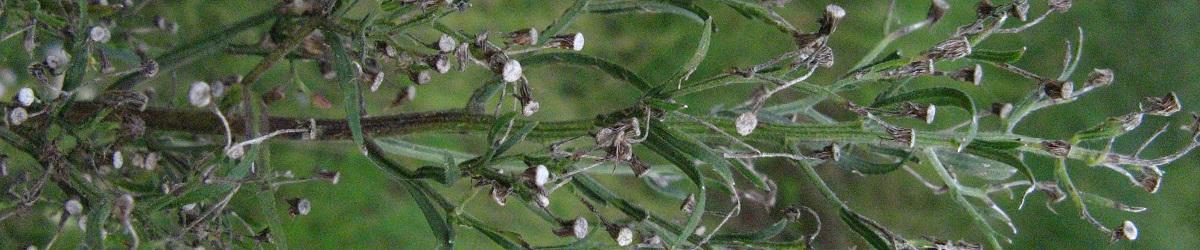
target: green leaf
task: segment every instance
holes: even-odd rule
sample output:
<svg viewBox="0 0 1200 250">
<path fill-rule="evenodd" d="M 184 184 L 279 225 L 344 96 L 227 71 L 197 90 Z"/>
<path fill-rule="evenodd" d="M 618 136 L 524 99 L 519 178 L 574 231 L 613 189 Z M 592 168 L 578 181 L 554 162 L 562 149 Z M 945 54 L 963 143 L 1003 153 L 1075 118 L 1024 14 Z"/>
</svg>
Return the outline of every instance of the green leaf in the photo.
<svg viewBox="0 0 1200 250">
<path fill-rule="evenodd" d="M 711 241 L 722 242 L 742 242 L 747 243 L 764 241 L 777 235 L 783 231 L 791 223 L 786 219 L 780 219 L 780 220 L 767 227 L 755 232 L 743 233 L 739 233 L 719 234 L 714 236 Z"/>
<path fill-rule="evenodd" d="M 476 157 L 475 155 L 429 146 L 414 143 L 395 138 L 379 138 L 374 140 L 380 147 L 383 151 L 388 153 L 430 162 L 440 162 L 448 158 L 456 159 L 452 164 L 457 164 L 461 162 L 465 159 L 470 159 Z"/>
<path fill-rule="evenodd" d="M 884 70 L 893 68 L 905 65 L 911 61 L 903 57 L 899 54 L 899 50 L 888 55 L 881 59 L 879 59 L 862 67 L 852 70 L 851 73 L 858 72 L 879 72 Z"/>
<path fill-rule="evenodd" d="M 474 114 L 483 114 L 485 113 L 488 100 L 492 98 L 502 87 L 507 85 L 499 79 L 492 79 L 475 90 L 470 97 L 466 107 L 467 112 Z"/>
<path fill-rule="evenodd" d="M 971 54 L 966 57 L 970 59 L 984 61 L 994 63 L 1013 63 L 1019 61 L 1026 51 L 1024 47 L 1018 50 L 999 50 L 977 49 L 973 49 Z"/>
<path fill-rule="evenodd" d="M 670 241 L 672 246 L 678 247 L 682 245 L 700 224 L 705 213 L 706 193 L 707 188 L 700 170 L 693 160 L 695 158 L 683 150 L 674 146 L 670 140 L 677 139 L 665 125 L 655 122 L 651 122 L 648 139 L 643 144 L 653 151 L 666 159 L 682 170 L 693 182 L 698 187 L 695 197 L 695 205 L 693 210 L 678 237 Z"/>
<path fill-rule="evenodd" d="M 413 180 L 404 180 L 400 182 L 405 183 L 406 189 L 420 209 L 433 233 L 439 240 L 439 244 L 444 249 L 453 249 L 454 241 L 454 235 L 453 228 L 447 222 L 447 221 L 430 200 L 425 193 L 421 191 L 417 181 Z"/>
<path fill-rule="evenodd" d="M 342 39 L 340 35 L 335 34 L 326 36 L 326 40 L 331 46 L 332 51 L 334 68 L 337 73 L 337 81 L 343 96 L 343 104 L 345 108 L 347 123 L 351 132 L 353 140 L 363 153 L 366 154 L 364 147 L 364 137 L 362 129 L 361 118 L 362 105 L 360 85 L 354 72 L 351 58 L 343 45 Z"/>
<path fill-rule="evenodd" d="M 862 216 L 846 208 L 842 208 L 839 212 L 839 218 L 851 228 L 855 232 L 861 236 L 875 249 L 893 249 L 889 242 L 877 232 L 870 227 Z"/>
<path fill-rule="evenodd" d="M 986 141 L 979 140 L 973 142 L 966 147 L 965 153 L 1000 162 L 1016 168 L 1018 172 L 1022 174 L 1030 183 L 1037 183 L 1035 176 L 1031 170 L 1023 161 L 1012 154 L 1007 152 L 1008 150 L 991 147 L 993 144 Z M 1031 185 L 1023 194 L 1018 210 L 1023 207 L 1025 200 L 1029 194 L 1036 190 L 1036 185 Z"/>
<path fill-rule="evenodd" d="M 573 5 L 568 9 L 553 23 L 544 29 L 538 40 L 544 43 L 549 38 L 562 32 L 568 26 L 572 23 L 574 19 L 586 9 L 590 2 L 590 0 L 577 0 L 574 5 Z"/>
<path fill-rule="evenodd" d="M 651 126 L 650 137 L 659 137 L 671 147 L 673 147 L 691 158 L 697 159 L 712 166 L 714 171 L 720 175 L 724 182 L 733 185 L 735 180 L 731 171 L 734 165 L 730 159 L 726 159 L 714 150 L 705 145 L 696 139 L 697 137 L 659 123 L 651 122 Z M 745 176 L 748 178 L 756 178 L 753 176 Z M 763 188 L 766 186 L 764 181 Z"/>
<path fill-rule="evenodd" d="M 951 175 L 949 171 L 941 162 L 932 149 L 927 149 L 923 151 L 923 157 L 938 174 L 941 179 L 949 188 L 949 192 L 956 203 L 968 212 L 973 219 L 974 223 L 979 230 L 983 232 L 994 250 L 1002 248 L 997 239 L 998 233 L 991 226 L 983 216 L 962 194 L 959 183 L 955 177 Z"/>
<path fill-rule="evenodd" d="M 712 28 L 713 24 L 712 19 L 705 20 L 705 25 L 703 29 L 695 51 L 692 56 L 676 74 L 673 78 L 673 80 L 664 84 L 669 84 L 672 82 L 677 82 L 678 86 L 682 86 L 682 82 L 687 80 L 697 69 L 699 65 L 703 62 L 708 52 L 708 49 L 711 42 L 711 37 L 713 32 Z"/>
<path fill-rule="evenodd" d="M 900 94 L 879 100 L 872 104 L 873 107 L 878 107 L 912 101 L 915 102 L 925 102 L 936 105 L 948 105 L 958 107 L 968 112 L 971 118 L 967 133 L 964 138 L 960 138 L 958 150 L 960 151 L 973 141 L 978 131 L 978 112 L 974 100 L 968 95 L 960 90 L 942 87 L 929 88 L 917 90 Z"/>
<path fill-rule="evenodd" d="M 221 30 L 210 34 L 200 39 L 193 39 L 192 42 L 179 46 L 172 50 L 155 58 L 154 61 L 159 64 L 159 75 L 172 70 L 182 65 L 185 65 L 201 56 L 217 51 L 221 50 L 231 42 L 235 36 L 244 31 L 266 22 L 276 16 L 276 10 L 272 8 L 236 23 L 232 24 Z M 132 88 L 139 83 L 146 80 L 146 76 L 140 72 L 132 72 L 123 76 L 108 88 L 110 90 L 127 90 Z"/>
<path fill-rule="evenodd" d="M 868 175 L 876 175 L 889 173 L 898 169 L 906 163 L 911 157 L 911 152 L 904 152 L 899 161 L 886 163 L 878 163 L 868 159 L 855 153 L 847 152 L 836 162 L 836 166 L 845 170 Z"/>
<path fill-rule="evenodd" d="M 675 0 L 660 0 L 656 1 L 630 0 L 625 1 L 616 1 L 601 3 L 591 4 L 587 7 L 587 11 L 591 13 L 604 14 L 619 14 L 637 12 L 670 14 L 682 16 L 699 23 L 705 23 L 710 17 L 708 12 L 694 5 L 683 1 Z"/>
<path fill-rule="evenodd" d="M 1009 178 L 1016 173 L 1016 169 L 1001 162 L 969 154 L 959 153 L 947 150 L 941 150 L 937 152 L 940 156 L 944 164 L 954 167 L 956 173 L 979 177 L 983 179 L 996 181 L 1005 180 Z"/>
<path fill-rule="evenodd" d="M 1142 114 L 1131 114 L 1126 116 L 1110 117 L 1101 123 L 1090 128 L 1076 133 L 1072 138 L 1072 145 L 1082 141 L 1095 140 L 1105 140 L 1120 136 L 1132 130 L 1141 123 Z"/>
<path fill-rule="evenodd" d="M 747 18 L 756 19 L 768 24 L 785 33 L 789 33 L 797 32 L 784 20 L 782 20 L 771 13 L 771 11 L 755 2 L 750 2 L 739 0 L 709 0 L 709 1 L 723 4 L 735 10 L 745 17 Z"/>
<path fill-rule="evenodd" d="M 505 249 L 511 250 L 530 249 L 529 245 L 518 234 L 507 231 L 496 231 L 478 226 L 472 226 L 478 231 L 500 246 Z"/>
<path fill-rule="evenodd" d="M 644 92 L 652 89 L 652 86 L 645 80 L 630 70 L 621 65 L 610 62 L 603 59 L 588 55 L 571 52 L 553 52 L 534 55 L 520 59 L 521 64 L 530 67 L 549 64 L 557 64 L 559 63 L 580 66 L 589 66 L 594 67 L 604 72 L 617 79 L 628 82 L 638 89 Z"/>
<path fill-rule="evenodd" d="M 106 198 L 98 197 L 101 199 L 94 199 L 89 202 L 89 212 L 87 218 L 87 230 L 85 230 L 84 241 L 84 246 L 87 246 L 92 249 L 105 249 L 104 244 L 104 239 L 102 233 L 103 229 L 110 214 L 112 206 L 111 201 Z"/>
</svg>

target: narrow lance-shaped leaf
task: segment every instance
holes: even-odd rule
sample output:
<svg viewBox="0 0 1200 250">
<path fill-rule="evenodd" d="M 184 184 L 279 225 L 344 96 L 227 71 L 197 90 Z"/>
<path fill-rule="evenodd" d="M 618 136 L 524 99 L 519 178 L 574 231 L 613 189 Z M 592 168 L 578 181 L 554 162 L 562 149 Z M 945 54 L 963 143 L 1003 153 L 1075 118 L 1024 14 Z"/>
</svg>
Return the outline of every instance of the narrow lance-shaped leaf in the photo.
<svg viewBox="0 0 1200 250">
<path fill-rule="evenodd" d="M 713 32 L 712 27 L 713 23 L 711 18 L 705 21 L 704 29 L 703 29 L 695 51 L 691 57 L 676 74 L 671 82 L 677 82 L 677 87 L 682 86 L 682 82 L 687 80 L 697 69 L 699 65 L 703 62 L 707 54 Z M 664 84 L 671 84 L 668 82 Z"/>
<path fill-rule="evenodd" d="M 1024 47 L 1018 50 L 999 50 L 977 49 L 973 49 L 971 54 L 966 57 L 970 59 L 984 61 L 994 63 L 1013 63 L 1020 60 L 1026 50 Z"/>
<path fill-rule="evenodd" d="M 786 219 L 780 219 L 780 220 L 765 228 L 756 231 L 745 233 L 737 233 L 719 234 L 714 236 L 711 241 L 720 242 L 724 241 L 729 242 L 749 243 L 767 240 L 781 233 L 790 223 L 790 221 Z"/>
<path fill-rule="evenodd" d="M 571 7 L 564 12 L 562 16 L 553 23 L 544 29 L 544 31 L 538 39 L 540 41 L 547 41 L 550 37 L 561 33 L 565 28 L 571 24 L 576 17 L 587 9 L 587 7 L 591 1 L 589 0 L 578 0 Z"/>
<path fill-rule="evenodd" d="M 901 103 L 911 101 L 922 101 L 937 105 L 946 105 L 958 107 L 968 112 L 971 120 L 969 125 L 967 134 L 959 142 L 958 150 L 961 151 L 975 138 L 978 130 L 978 112 L 974 100 L 968 95 L 960 90 L 942 87 L 922 89 L 900 94 L 877 101 L 871 105 L 877 107 Z"/>
<path fill-rule="evenodd" d="M 958 204 L 969 213 L 977 227 L 985 234 L 992 248 L 997 249 L 1001 249 L 997 236 L 998 234 L 991 226 L 975 206 L 970 203 L 962 194 L 960 190 L 960 185 L 956 179 L 951 174 L 947 168 L 941 163 L 933 149 L 925 149 L 923 152 L 923 159 L 927 161 L 929 165 L 936 171 L 941 179 L 949 188 L 949 192 L 954 200 Z"/>
<path fill-rule="evenodd" d="M 792 33 L 796 32 L 795 28 L 790 25 L 786 21 L 779 18 L 772 14 L 771 11 L 762 6 L 757 3 L 739 0 L 709 0 L 709 1 L 723 4 L 735 10 L 745 17 L 753 19 L 757 19 L 766 23 L 785 33 Z"/>
<path fill-rule="evenodd" d="M 443 249 L 453 249 L 454 241 L 454 236 L 453 227 L 447 223 L 447 221 L 430 200 L 425 193 L 421 191 L 419 186 L 415 180 L 403 180 L 406 189 L 420 209 L 433 233 L 439 240 L 439 245 Z"/>
<path fill-rule="evenodd" d="M 1007 151 L 1007 149 L 999 148 L 995 146 L 1004 146 L 1009 144 L 1003 143 L 997 143 L 981 140 L 975 140 L 965 150 L 966 153 L 988 159 L 997 161 L 1013 167 L 1020 173 L 1031 183 L 1037 183 L 1032 171 L 1023 161 Z M 1022 196 L 1018 209 L 1023 208 L 1025 201 L 1029 194 L 1033 193 L 1036 189 L 1036 185 L 1030 185 Z"/>
<path fill-rule="evenodd" d="M 617 1 L 589 4 L 586 10 L 591 13 L 602 14 L 618 14 L 639 12 L 650 13 L 660 13 L 677 15 L 682 16 L 699 23 L 704 23 L 710 16 L 707 12 L 692 4 L 675 0 L 671 1 L 652 1 L 633 0 L 629 1 Z"/>
<path fill-rule="evenodd" d="M 867 224 L 862 216 L 846 208 L 842 208 L 839 212 L 839 218 L 845 223 L 854 231 L 865 239 L 873 248 L 881 250 L 890 249 L 894 248 L 881 236 Z"/>
<path fill-rule="evenodd" d="M 693 160 L 692 156 L 680 149 L 673 146 L 670 141 L 671 134 L 662 123 L 652 122 L 648 138 L 643 144 L 681 169 L 695 184 L 698 188 L 695 195 L 694 206 L 685 224 L 678 237 L 670 241 L 672 245 L 677 247 L 684 243 L 700 224 L 705 213 L 706 193 L 706 185 L 703 180 L 701 172 Z"/>
<path fill-rule="evenodd" d="M 539 54 L 520 59 L 521 64 L 527 67 L 531 67 L 539 65 L 559 63 L 580 66 L 586 66 L 595 67 L 611 76 L 620 80 L 628 82 L 643 92 L 650 90 L 653 87 L 645 80 L 632 71 L 620 65 L 595 57 L 588 55 L 570 52 L 554 52 Z"/>
</svg>

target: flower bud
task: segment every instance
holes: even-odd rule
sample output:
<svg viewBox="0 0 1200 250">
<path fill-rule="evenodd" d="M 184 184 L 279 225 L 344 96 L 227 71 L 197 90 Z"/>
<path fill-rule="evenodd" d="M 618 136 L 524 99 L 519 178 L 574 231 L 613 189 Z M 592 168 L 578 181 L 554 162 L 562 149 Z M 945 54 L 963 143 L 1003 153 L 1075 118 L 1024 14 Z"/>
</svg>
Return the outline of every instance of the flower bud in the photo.
<svg viewBox="0 0 1200 250">
<path fill-rule="evenodd" d="M 432 77 L 432 73 L 427 70 L 420 70 L 418 71 L 409 71 L 409 80 L 418 85 L 426 84 L 431 81 Z"/>
<path fill-rule="evenodd" d="M 585 40 L 583 33 L 576 33 L 574 34 L 569 34 L 553 36 L 547 41 L 547 45 L 551 47 L 566 49 L 570 49 L 576 51 L 581 51 L 583 48 Z"/>
<path fill-rule="evenodd" d="M 536 187 L 542 187 L 549 181 L 550 175 L 548 168 L 545 166 L 540 164 L 535 166 L 527 168 L 522 174 L 522 178 L 524 178 Z"/>
<path fill-rule="evenodd" d="M 193 106 L 198 107 L 203 107 L 207 106 L 211 103 L 212 99 L 212 95 L 211 88 L 209 84 L 203 81 L 195 81 L 191 86 L 189 92 L 189 101 Z"/>
<path fill-rule="evenodd" d="M 1160 174 L 1156 172 L 1152 171 L 1145 172 L 1137 178 L 1139 184 L 1146 192 L 1151 193 L 1156 193 L 1161 185 L 1162 178 Z"/>
<path fill-rule="evenodd" d="M 948 3 L 943 0 L 933 0 L 929 9 L 927 13 L 927 20 L 931 23 L 935 23 L 939 21 L 943 17 L 950 7 Z"/>
<path fill-rule="evenodd" d="M 952 79 L 960 81 L 969 82 L 977 86 L 981 85 L 983 75 L 983 71 L 982 67 L 978 63 L 973 67 L 969 67 L 963 68 L 957 71 L 946 74 Z"/>
<path fill-rule="evenodd" d="M 908 102 L 904 102 L 901 106 L 899 113 L 901 115 L 918 119 L 922 120 L 928 124 L 931 124 L 934 120 L 936 116 L 936 105 L 930 104 L 925 104 L 925 105 Z"/>
<path fill-rule="evenodd" d="M 817 34 L 827 36 L 836 30 L 837 26 L 840 21 L 846 14 L 845 10 L 841 7 L 837 5 L 833 4 L 828 4 L 825 8 L 824 14 L 820 20 L 820 28 Z"/>
<path fill-rule="evenodd" d="M 1013 5 L 1010 14 L 1011 15 L 1018 18 L 1021 22 L 1027 21 L 1029 12 L 1030 5 L 1028 0 L 1016 0 L 1012 3 Z"/>
<path fill-rule="evenodd" d="M 992 105 L 991 112 L 997 116 L 1002 119 L 1006 119 L 1011 113 L 1013 109 L 1013 105 L 1010 103 L 993 103 Z"/>
<path fill-rule="evenodd" d="M 835 143 L 830 143 L 832 144 L 828 145 L 820 150 L 813 151 L 812 157 L 823 160 L 830 161 L 839 161 L 841 152 L 839 151 L 841 150 L 839 145 Z"/>
<path fill-rule="evenodd" d="M 387 57 L 392 58 L 396 58 L 398 55 L 398 53 L 394 47 L 389 45 L 386 41 L 376 41 L 375 46 L 376 50 L 380 53 L 381 53 Z"/>
<path fill-rule="evenodd" d="M 400 90 L 397 94 L 395 98 L 390 105 L 390 107 L 396 107 L 412 101 L 415 98 L 416 92 L 415 86 L 409 85 L 404 88 Z"/>
<path fill-rule="evenodd" d="M 1110 84 L 1114 81 L 1114 75 L 1112 70 L 1108 69 L 1094 69 L 1094 71 L 1089 74 L 1085 86 L 1087 88 L 1092 88 L 1106 86 Z"/>
<path fill-rule="evenodd" d="M 522 115 L 526 117 L 532 116 L 535 113 L 540 109 L 540 103 L 537 101 L 532 101 L 532 100 L 523 104 L 522 105 Z"/>
<path fill-rule="evenodd" d="M 340 171 L 318 170 L 314 176 L 316 179 L 323 180 L 327 181 L 335 185 L 339 183 L 340 177 Z"/>
<path fill-rule="evenodd" d="M 270 105 L 272 103 L 283 99 L 286 97 L 286 93 L 284 85 L 278 85 L 273 87 L 270 91 L 263 93 L 261 97 L 263 101 L 266 105 Z M 220 86 L 223 84 L 219 83 L 214 83 L 214 86 Z"/>
</svg>

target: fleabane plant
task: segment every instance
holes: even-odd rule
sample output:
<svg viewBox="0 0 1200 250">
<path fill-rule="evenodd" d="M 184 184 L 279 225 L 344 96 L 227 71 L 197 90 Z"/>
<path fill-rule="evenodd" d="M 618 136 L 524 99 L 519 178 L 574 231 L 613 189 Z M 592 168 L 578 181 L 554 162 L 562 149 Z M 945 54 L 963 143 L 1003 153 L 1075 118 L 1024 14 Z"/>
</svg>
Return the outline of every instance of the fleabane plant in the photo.
<svg viewBox="0 0 1200 250">
<path fill-rule="evenodd" d="M 1003 248 L 1018 231 L 1008 214 L 1023 209 L 1029 196 L 1045 195 L 1048 206 L 1068 200 L 1073 214 L 1095 226 L 1100 239 L 1135 240 L 1139 234 L 1134 220 L 1102 221 L 1090 215 L 1090 209 L 1114 209 L 1135 213 L 1147 210 L 1076 188 L 1068 172 L 1068 162 L 1084 164 L 1129 180 L 1132 186 L 1154 194 L 1164 182 L 1162 168 L 1199 146 L 1200 123 L 1185 124 L 1189 142 L 1174 153 L 1154 158 L 1140 156 L 1168 127 L 1160 128 L 1133 152 L 1121 152 L 1112 145 L 1148 116 L 1173 116 L 1183 108 L 1174 92 L 1146 98 L 1135 112 L 1110 118 L 1068 138 L 1040 138 L 1013 133 L 1024 118 L 1042 109 L 1079 100 L 1095 90 L 1118 82 L 1113 70 L 1094 69 L 1081 78 L 1073 78 L 1083 50 L 1083 31 L 1067 51 L 1058 75 L 1041 75 L 1015 65 L 1024 55 L 1025 48 L 994 48 L 983 43 L 991 36 L 1015 36 L 1072 7 L 1071 0 L 980 2 L 973 8 L 953 8 L 943 0 L 932 0 L 924 19 L 898 26 L 889 8 L 884 37 L 860 59 L 839 58 L 830 38 L 839 35 L 838 25 L 857 16 L 838 5 L 825 5 L 816 24 L 793 24 L 779 12 L 788 1 L 707 0 L 703 1 L 577 0 L 551 23 L 512 30 L 463 30 L 443 24 L 440 17 L 472 14 L 468 0 L 283 0 L 271 8 L 181 43 L 155 50 L 138 36 L 175 34 L 179 28 L 169 17 L 147 17 L 138 11 L 154 1 L 3 1 L 4 39 L 23 39 L 22 48 L 31 56 L 21 88 L 5 106 L 0 138 L 12 149 L 0 156 L 4 194 L 0 222 L 28 214 L 55 214 L 56 234 L 40 247 L 51 248 L 71 220 L 77 221 L 83 247 L 96 248 L 288 246 L 279 227 L 324 205 L 307 199 L 276 194 L 285 185 L 337 185 L 342 175 L 335 167 L 298 176 L 289 166 L 269 163 L 266 141 L 345 144 L 403 188 L 420 210 L 438 248 L 454 248 L 456 236 L 474 230 L 503 248 L 806 248 L 820 235 L 819 217 L 836 216 L 873 248 Z M 816 168 L 836 168 L 867 176 L 904 171 L 969 214 L 984 243 L 909 238 L 859 213 L 825 185 Z M 588 35 L 572 31 L 571 22 L 592 15 L 647 13 L 677 14 L 694 21 L 701 35 L 694 50 L 666 81 L 654 82 L 617 63 L 583 53 Z M 545 85 L 525 73 L 544 65 L 582 66 L 626 83 L 641 93 L 637 101 L 591 119 L 540 121 L 529 118 L 541 108 L 534 90 Z M 790 36 L 793 48 L 755 65 L 719 65 L 729 70 L 713 75 L 694 75 L 708 53 L 716 21 L 705 8 L 727 7 Z M 371 114 L 366 111 L 423 101 L 414 87 L 463 71 L 488 72 L 490 79 L 478 86 L 462 109 Z M 753 166 L 769 159 L 788 164 L 836 208 L 835 214 L 822 215 L 803 205 L 774 205 L 777 178 L 759 173 Z M 517 233 L 506 225 L 490 225 L 462 206 L 475 197 L 492 200 L 488 205 L 525 207 L 552 228 L 536 233 Z M 177 79 L 172 75 L 196 59 L 219 55 L 253 56 L 259 62 L 240 75 L 207 79 Z M 641 179 L 663 199 L 678 201 L 678 210 L 659 212 L 627 199 L 595 178 L 607 174 L 623 180 Z M 737 105 L 706 112 L 691 110 L 676 98 L 737 85 L 758 87 Z M 484 151 L 462 152 L 403 141 L 404 135 L 469 133 L 487 141 Z M 729 231 L 725 225 L 739 218 L 743 201 L 777 207 L 783 219 L 752 232 Z M 987 105 L 964 89 L 990 84 L 1025 85 L 1029 93 L 1021 99 Z M 272 115 L 265 107 L 290 96 L 303 108 L 338 109 L 339 119 Z M 320 79 L 303 79 L 293 65 L 288 83 L 264 83 L 264 74 L 284 63 L 315 65 Z M 941 42 L 916 53 L 887 52 L 899 38 L 916 34 L 939 37 Z M 158 95 L 147 82 L 169 80 L 187 91 L 171 100 L 155 101 Z M 867 103 L 844 97 L 865 85 L 887 89 Z M 949 11 L 974 11 L 976 19 L 958 24 L 940 22 Z M 907 83 L 925 77 L 958 83 L 946 87 L 917 88 Z M 369 103 L 362 95 L 373 92 L 396 92 L 390 103 Z M 818 225 L 797 237 L 779 236 L 795 223 Z M 258 209 L 266 218 L 248 219 L 231 210 L 232 205 Z M 959 25 L 950 34 L 914 32 L 936 25 Z M 547 208 L 562 202 L 585 209 L 568 215 Z M 1025 80 L 1014 82 L 989 81 L 993 74 L 1014 74 Z M 830 83 L 809 81 L 817 72 L 841 75 Z M 557 238 L 565 245 L 535 245 L 526 239 Z M 404 166 L 396 157 L 435 163 L 427 166 Z M 307 87 L 316 81 L 338 86 L 326 92 Z M 1015 199 L 1016 207 L 1000 206 L 995 197 Z M 27 159 L 28 166 L 9 166 L 9 157 Z M 853 64 L 849 72 L 829 72 L 834 65 Z M 254 36 L 257 43 L 235 43 L 240 35 Z M 1034 175 L 1038 168 L 1053 169 L 1053 176 Z M 819 103 L 841 108 L 834 111 L 813 109 Z M 1054 164 L 1031 164 L 1033 158 L 1050 159 Z M 834 119 L 830 112 L 848 113 L 850 118 Z M 255 86 L 278 84 L 260 93 Z"/>
</svg>

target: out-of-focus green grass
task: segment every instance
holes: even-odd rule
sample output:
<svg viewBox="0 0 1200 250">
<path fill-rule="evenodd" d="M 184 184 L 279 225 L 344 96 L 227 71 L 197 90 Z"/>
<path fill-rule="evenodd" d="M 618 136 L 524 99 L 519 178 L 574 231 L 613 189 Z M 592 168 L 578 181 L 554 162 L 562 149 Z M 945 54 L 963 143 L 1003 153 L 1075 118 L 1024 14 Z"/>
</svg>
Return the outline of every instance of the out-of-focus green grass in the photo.
<svg viewBox="0 0 1200 250">
<path fill-rule="evenodd" d="M 1066 40 L 1076 41 L 1078 26 L 1085 30 L 1084 55 L 1074 79 L 1083 77 L 1093 68 L 1112 68 L 1116 73 L 1116 85 L 1092 93 L 1077 102 L 1044 110 L 1029 117 L 1017 131 L 1026 135 L 1062 139 L 1107 117 L 1135 110 L 1142 97 L 1178 92 L 1186 110 L 1196 110 L 1188 104 L 1200 103 L 1195 59 L 1200 57 L 1197 1 L 1083 1 L 1066 13 L 1053 15 L 1042 24 L 1019 35 L 997 35 L 978 47 L 993 49 L 1029 48 L 1026 56 L 1016 65 L 1044 75 L 1058 74 Z M 278 233 L 285 233 L 290 248 L 333 249 L 387 248 L 428 249 L 434 246 L 432 234 L 409 196 L 347 143 L 279 142 L 271 143 L 271 163 L 275 169 L 290 169 L 302 177 L 317 167 L 342 170 L 342 181 L 336 186 L 319 183 L 284 187 L 278 197 L 307 197 L 315 204 L 311 214 L 286 220 Z M 1057 215 L 1042 205 L 1045 196 L 1035 195 L 1023 210 L 1016 210 L 1017 201 L 999 199 L 1021 232 L 1011 237 L 1015 249 L 1089 249 L 1109 247 L 1163 249 L 1200 248 L 1200 218 L 1194 216 L 1200 207 L 1200 172 L 1195 168 L 1197 157 L 1193 155 L 1164 168 L 1167 173 L 1161 190 L 1154 195 L 1145 193 L 1111 171 L 1072 165 L 1074 181 L 1084 190 L 1151 209 L 1136 215 L 1093 206 L 1092 213 L 1110 227 L 1127 219 L 1136 222 L 1142 234 L 1138 241 L 1107 244 L 1108 238 L 1078 218 L 1076 210 L 1068 201 L 1054 206 Z M 983 241 L 964 211 L 945 196 L 936 196 L 902 171 L 880 176 L 859 176 L 826 166 L 817 169 L 851 206 L 904 236 Z M 686 19 L 667 15 L 586 15 L 566 30 L 585 33 L 588 43 L 582 52 L 623 64 L 654 83 L 665 81 L 689 57 L 702 25 Z M 635 89 L 588 69 L 545 65 L 525 70 L 543 110 L 532 119 L 557 120 L 590 117 L 630 105 L 638 97 Z M 703 78 L 731 67 L 752 65 L 790 49 L 790 37 L 717 4 L 700 5 L 714 14 L 717 27 L 708 56 L 693 78 Z M 175 37 L 142 37 L 159 49 L 178 44 L 266 8 L 272 1 L 190 1 L 163 1 L 150 5 L 142 12 L 160 14 L 180 22 L 181 32 Z M 509 1 L 475 1 L 467 12 L 452 14 L 443 21 L 469 33 L 544 27 L 556 18 L 572 1 L 513 0 Z M 841 75 L 881 38 L 887 1 L 837 1 L 849 14 L 830 41 L 838 59 L 835 67 L 817 72 L 809 82 L 825 85 Z M 485 82 L 487 73 L 477 69 L 435 77 L 432 84 L 418 86 L 416 103 L 397 109 L 381 109 L 407 81 L 396 73 L 380 92 L 367 94 L 371 115 L 462 107 L 471 90 Z M 825 225 L 817 244 L 823 248 L 845 248 L 863 243 L 836 220 L 832 209 L 791 167 L 768 161 L 758 165 L 778 182 L 780 206 L 796 203 L 817 208 Z M 500 208 L 483 194 L 467 202 L 467 211 L 496 227 L 519 232 L 536 245 L 568 242 L 549 233 L 554 226 L 535 219 L 519 203 Z M 224 56 L 207 58 L 153 84 L 161 94 L 154 104 L 182 103 L 182 87 L 193 80 L 247 72 L 258 57 Z M 917 80 L 918 86 L 953 85 L 975 94 L 979 104 L 1017 101 L 1033 83 L 986 66 L 985 82 L 979 88 L 943 79 Z M 951 1 L 952 11 L 942 22 L 897 41 L 895 47 L 910 55 L 934 44 L 974 17 L 974 1 Z M 754 86 L 744 85 L 681 98 L 691 113 L 705 113 L 710 107 L 740 104 Z M 603 182 L 637 202 L 658 211 L 670 211 L 676 202 L 654 196 L 632 178 L 603 178 Z M 831 1 L 793 1 L 780 14 L 804 30 L 812 30 L 823 6 Z M 405 138 L 416 142 L 478 153 L 482 148 L 477 135 L 416 135 Z M 1116 152 L 1130 152 L 1159 125 L 1187 123 L 1186 114 L 1171 118 L 1147 117 L 1143 128 L 1117 142 Z M 14 221 L 0 227 L 0 239 L 43 241 L 53 229 L 25 225 L 41 219 Z M 773 208 L 749 207 L 731 228 L 745 230 L 765 225 L 778 217 Z M 341 109 L 317 110 L 286 101 L 271 106 L 275 115 L 337 117 Z M 312 63 L 296 63 L 304 80 L 315 90 L 336 98 L 337 85 L 320 79 Z M 926 1 L 900 1 L 897 15 L 904 24 L 924 18 Z M 4 67 L 23 70 L 25 59 L 16 39 L 0 44 L 6 53 Z M 479 249 L 496 247 L 477 233 L 460 227 L 459 249 Z M 1145 154 L 1162 155 L 1183 144 L 1183 132 L 1173 130 Z M 287 64 L 281 64 L 265 76 L 256 91 L 265 91 L 288 80 Z M 582 209 L 572 197 L 559 193 L 551 209 L 563 215 L 581 214 Z M 473 191 L 465 180 L 454 186 L 441 188 L 453 200 L 461 200 Z M 849 94 L 852 100 L 866 101 L 879 91 L 876 85 Z M 1035 173 L 1044 180 L 1052 176 L 1049 163 L 1035 161 Z M 6 248 L 26 246 L 27 242 L 0 242 Z M 1033 1 L 1036 14 L 1045 9 L 1044 1 Z M 255 42 L 259 37 L 243 34 L 239 42 Z M 602 230 L 595 230 L 593 238 L 608 241 Z M 426 30 L 419 37 L 431 41 L 437 37 Z M 404 160 L 411 167 L 434 163 Z M 78 235 L 69 231 L 65 238 L 70 242 Z M 801 232 L 792 230 L 784 236 L 794 237 Z M 984 126 L 995 130 L 995 120 Z"/>
</svg>

